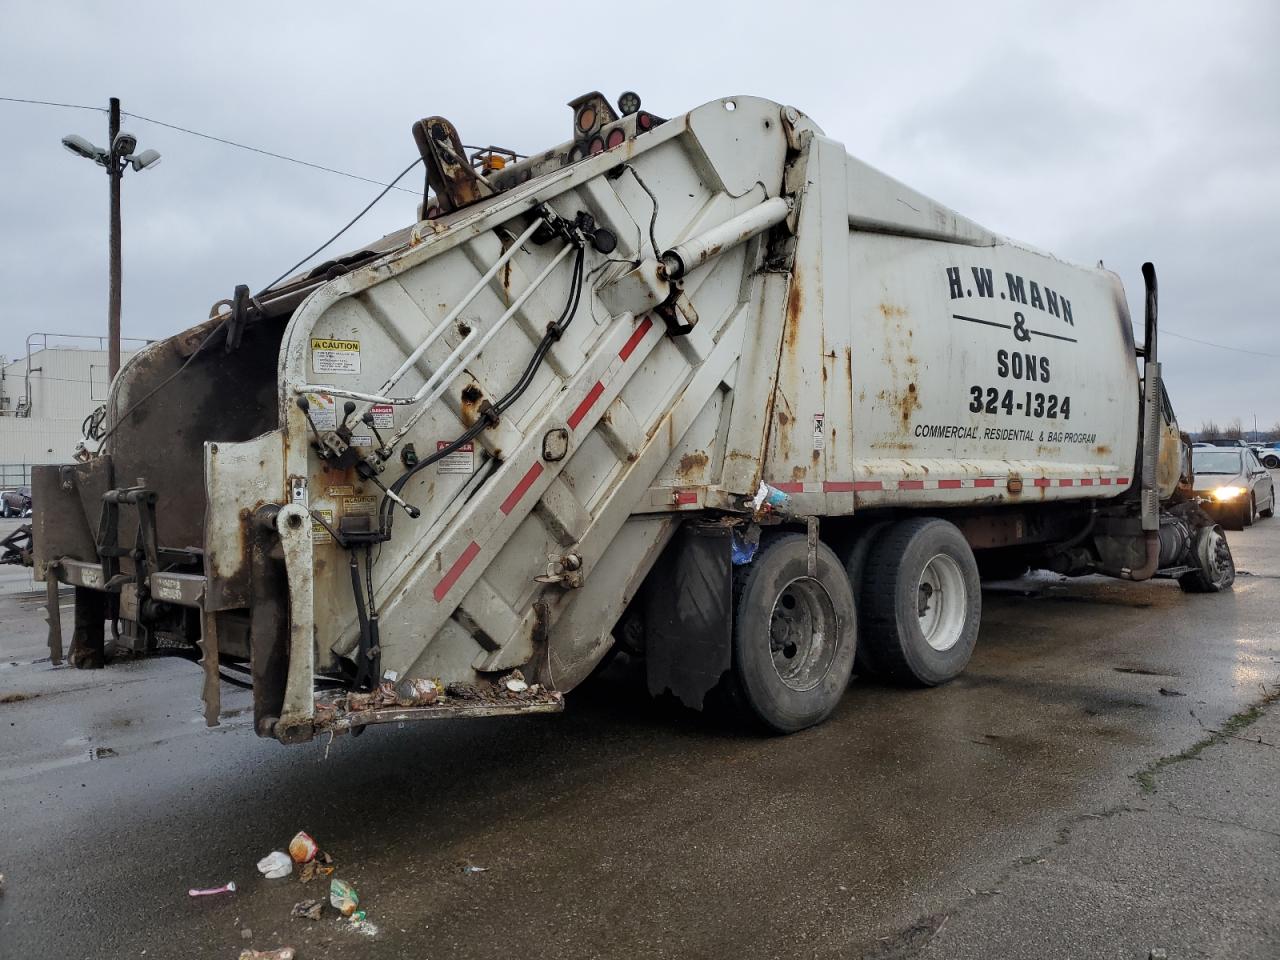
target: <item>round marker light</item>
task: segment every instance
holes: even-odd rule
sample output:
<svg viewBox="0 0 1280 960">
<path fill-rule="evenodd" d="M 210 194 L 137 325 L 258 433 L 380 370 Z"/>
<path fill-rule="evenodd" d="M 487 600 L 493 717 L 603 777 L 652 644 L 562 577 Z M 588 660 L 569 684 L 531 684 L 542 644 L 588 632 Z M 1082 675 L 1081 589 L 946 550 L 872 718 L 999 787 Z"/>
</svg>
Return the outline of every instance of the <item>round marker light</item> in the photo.
<svg viewBox="0 0 1280 960">
<path fill-rule="evenodd" d="M 594 107 L 590 105 L 585 105 L 579 110 L 577 124 L 580 131 L 585 133 L 591 131 L 595 125 L 596 121 L 596 111 Z"/>
<path fill-rule="evenodd" d="M 652 115 L 646 112 L 640 112 L 637 116 L 637 125 L 640 130 L 646 131 L 652 128 L 653 124 L 653 119 Z"/>
<path fill-rule="evenodd" d="M 632 91 L 624 91 L 620 96 L 617 102 L 620 111 L 623 116 L 634 114 L 640 109 L 641 101 L 639 95 Z"/>
<path fill-rule="evenodd" d="M 615 128 L 608 133 L 606 141 L 606 146 L 610 149 L 619 145 L 625 140 L 625 131 L 620 128 Z"/>
<path fill-rule="evenodd" d="M 595 155 L 604 151 L 605 147 L 604 141 L 599 135 L 590 140 L 587 150 L 589 155 Z"/>
</svg>

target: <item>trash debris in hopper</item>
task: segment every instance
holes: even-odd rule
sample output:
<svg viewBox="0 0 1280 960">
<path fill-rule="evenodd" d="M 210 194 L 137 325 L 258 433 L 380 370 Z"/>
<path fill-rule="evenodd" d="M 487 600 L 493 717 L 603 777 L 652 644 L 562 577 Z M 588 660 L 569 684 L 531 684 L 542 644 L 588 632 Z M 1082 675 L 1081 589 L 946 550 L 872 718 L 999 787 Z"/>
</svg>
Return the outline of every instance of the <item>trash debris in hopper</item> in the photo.
<svg viewBox="0 0 1280 960">
<path fill-rule="evenodd" d="M 319 921 L 323 916 L 324 900 L 319 898 L 300 901 L 295 904 L 291 912 L 291 917 Z"/>
<path fill-rule="evenodd" d="M 510 692 L 519 694 L 529 690 L 530 686 L 525 680 L 521 672 L 517 669 L 512 671 L 502 681 L 504 687 Z"/>
<path fill-rule="evenodd" d="M 347 692 L 330 699 L 318 699 L 315 704 L 315 728 L 319 730 L 332 726 L 343 726 L 347 716 L 383 709 L 402 708 L 444 707 L 462 702 L 485 704 L 516 702 L 538 702 L 559 703 L 563 697 L 559 691 L 546 690 L 541 684 L 528 682 L 519 670 L 514 670 L 495 681 L 455 682 L 443 687 L 438 680 L 427 678 L 407 678 L 394 682 L 384 680 L 375 690 L 367 692 Z"/>
<path fill-rule="evenodd" d="M 290 842 L 288 852 L 294 863 L 303 864 L 313 861 L 319 852 L 319 847 L 315 840 L 304 831 L 299 831 Z"/>
<path fill-rule="evenodd" d="M 349 917 L 356 912 L 359 903 L 359 897 L 355 889 L 348 882 L 335 878 L 331 881 L 329 899 L 332 906 L 345 916 Z"/>
<path fill-rule="evenodd" d="M 189 897 L 196 897 L 213 896 L 228 893 L 234 893 L 237 888 L 234 881 L 231 881 L 226 884 L 219 887 L 204 889 L 189 889 L 188 893 Z"/>
<path fill-rule="evenodd" d="M 333 858 L 328 854 L 322 851 L 317 854 L 315 858 L 303 864 L 299 870 L 299 881 L 306 884 L 317 877 L 328 877 L 332 875 L 335 869 Z"/>
<path fill-rule="evenodd" d="M 258 870 L 268 879 L 280 879 L 288 876 L 292 873 L 293 862 L 289 854 L 282 851 L 274 851 L 256 863 Z"/>
<path fill-rule="evenodd" d="M 295 960 L 296 954 L 295 948 L 288 946 L 263 951 L 246 948 L 240 952 L 239 960 Z"/>
<path fill-rule="evenodd" d="M 436 681 L 430 679 L 417 678 L 403 680 L 395 687 L 397 698 L 396 702 L 398 706 L 429 705 L 435 703 L 442 692 Z"/>
</svg>

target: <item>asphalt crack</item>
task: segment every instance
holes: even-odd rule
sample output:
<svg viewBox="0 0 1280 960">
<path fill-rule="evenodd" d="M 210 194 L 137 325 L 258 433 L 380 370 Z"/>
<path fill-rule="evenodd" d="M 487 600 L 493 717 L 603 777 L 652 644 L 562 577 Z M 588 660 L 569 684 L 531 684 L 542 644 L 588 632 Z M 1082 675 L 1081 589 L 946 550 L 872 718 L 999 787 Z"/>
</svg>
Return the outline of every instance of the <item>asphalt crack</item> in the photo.
<svg viewBox="0 0 1280 960">
<path fill-rule="evenodd" d="M 1149 795 L 1157 792 L 1156 778 L 1160 771 L 1176 764 L 1196 759 L 1208 748 L 1225 742 L 1230 739 L 1243 739 L 1249 742 L 1259 742 L 1240 737 L 1239 733 L 1255 722 L 1263 715 L 1266 707 L 1280 699 L 1280 685 L 1271 691 L 1264 690 L 1264 696 L 1256 703 L 1230 717 L 1216 730 L 1207 728 L 1208 734 L 1180 752 L 1159 757 L 1133 775 L 1143 794 Z"/>
</svg>

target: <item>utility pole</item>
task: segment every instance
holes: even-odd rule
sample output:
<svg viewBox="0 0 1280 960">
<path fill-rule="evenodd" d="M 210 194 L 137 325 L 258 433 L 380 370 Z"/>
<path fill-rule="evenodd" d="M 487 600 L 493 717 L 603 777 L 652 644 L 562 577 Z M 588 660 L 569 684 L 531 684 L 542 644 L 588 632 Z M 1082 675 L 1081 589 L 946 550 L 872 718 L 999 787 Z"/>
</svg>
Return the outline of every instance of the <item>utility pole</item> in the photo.
<svg viewBox="0 0 1280 960">
<path fill-rule="evenodd" d="M 109 99 L 109 139 L 107 148 L 99 147 L 77 135 L 68 135 L 62 139 L 63 146 L 73 154 L 93 161 L 106 170 L 109 178 L 109 289 L 108 312 L 108 354 L 109 378 L 114 379 L 120 367 L 122 258 L 121 251 L 121 181 L 126 168 L 131 166 L 136 173 L 159 163 L 160 155 L 155 149 L 136 152 L 137 140 L 132 134 L 120 131 L 120 100 L 113 97 Z"/>
<path fill-rule="evenodd" d="M 120 367 L 122 258 L 121 253 L 121 212 L 120 197 L 123 169 L 119 163 L 113 162 L 108 168 L 110 183 L 109 288 L 108 321 L 108 355 L 109 378 L 113 381 Z M 114 145 L 120 130 L 120 100 L 112 97 L 109 102 L 109 132 L 108 143 Z"/>
</svg>

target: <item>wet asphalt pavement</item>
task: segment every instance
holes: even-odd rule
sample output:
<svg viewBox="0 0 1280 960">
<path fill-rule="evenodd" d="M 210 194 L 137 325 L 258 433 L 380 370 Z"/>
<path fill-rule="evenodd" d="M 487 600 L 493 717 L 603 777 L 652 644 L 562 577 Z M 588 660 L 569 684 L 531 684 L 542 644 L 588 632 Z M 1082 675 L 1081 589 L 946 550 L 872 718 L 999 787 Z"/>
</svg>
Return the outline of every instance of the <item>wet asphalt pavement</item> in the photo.
<svg viewBox="0 0 1280 960">
<path fill-rule="evenodd" d="M 978 650 L 965 676 L 945 688 L 914 692 L 857 680 L 830 722 L 789 738 L 762 738 L 646 698 L 633 676 L 618 668 L 574 692 L 562 717 L 440 722 L 287 748 L 252 735 L 245 692 L 225 690 L 223 726 L 207 731 L 200 718 L 198 668 L 161 659 L 84 673 L 47 662 L 41 604 L 22 571 L 0 570 L 0 874 L 0 958 L 235 958 L 243 947 L 297 946 L 299 958 L 819 957 L 1146 958 L 1153 947 L 1173 958 L 1280 956 L 1280 707 L 1252 711 L 1280 682 L 1280 518 L 1230 537 L 1242 575 L 1231 594 L 1187 597 L 1172 582 L 1030 579 L 989 587 Z M 260 879 L 254 863 L 302 828 L 314 835 L 359 892 L 370 924 L 362 931 L 339 919 L 289 920 L 294 902 L 326 894 L 321 883 Z M 191 900 L 187 888 L 237 882 L 235 895 Z"/>
</svg>

